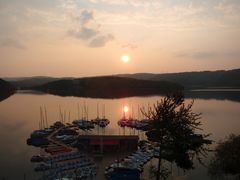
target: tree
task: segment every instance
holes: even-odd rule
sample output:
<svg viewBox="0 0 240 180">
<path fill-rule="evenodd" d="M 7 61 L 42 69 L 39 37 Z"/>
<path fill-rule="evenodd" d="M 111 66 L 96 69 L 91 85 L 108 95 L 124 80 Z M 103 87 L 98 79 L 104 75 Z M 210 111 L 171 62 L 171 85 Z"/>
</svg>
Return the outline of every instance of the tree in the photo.
<svg viewBox="0 0 240 180">
<path fill-rule="evenodd" d="M 240 179 L 240 135 L 235 135 L 233 134 L 228 137 L 226 141 L 220 142 L 216 147 L 214 156 L 211 161 L 209 166 L 208 173 L 213 177 L 223 177 L 228 174 L 231 175 L 236 176 L 236 179 Z"/>
<path fill-rule="evenodd" d="M 195 154 L 203 153 L 205 149 L 203 145 L 207 144 L 212 142 L 206 139 L 205 138 L 209 135 L 196 134 L 196 129 L 200 130 L 199 126 L 201 125 L 200 118 L 201 120 L 201 114 L 195 113 L 191 110 L 194 102 L 192 101 L 187 105 L 185 105 L 183 93 L 176 93 L 178 94 L 169 95 L 165 97 L 158 102 L 151 108 L 146 112 L 143 108 L 142 110 L 143 114 L 148 117 L 149 121 L 149 129 L 146 133 L 148 140 L 156 143 L 159 148 L 158 164 L 157 175 L 157 180 L 159 180 L 161 175 L 161 163 L 162 159 L 164 159 L 173 162 L 173 161 L 180 167 L 184 169 L 189 169 L 193 168 L 193 164 L 192 160 Z"/>
</svg>

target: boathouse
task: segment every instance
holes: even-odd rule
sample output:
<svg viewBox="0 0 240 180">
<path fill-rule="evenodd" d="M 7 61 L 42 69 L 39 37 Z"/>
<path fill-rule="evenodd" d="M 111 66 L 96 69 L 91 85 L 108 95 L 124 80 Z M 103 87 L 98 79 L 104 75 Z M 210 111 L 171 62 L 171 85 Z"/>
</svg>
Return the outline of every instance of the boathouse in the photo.
<svg viewBox="0 0 240 180">
<path fill-rule="evenodd" d="M 119 135 L 83 135 L 78 137 L 78 146 L 80 149 L 84 149 L 88 151 L 95 152 L 102 152 L 100 153 L 107 152 L 118 152 L 133 151 L 137 149 L 137 145 L 138 143 L 139 137 L 135 135 L 123 135 L 125 136 Z"/>
</svg>

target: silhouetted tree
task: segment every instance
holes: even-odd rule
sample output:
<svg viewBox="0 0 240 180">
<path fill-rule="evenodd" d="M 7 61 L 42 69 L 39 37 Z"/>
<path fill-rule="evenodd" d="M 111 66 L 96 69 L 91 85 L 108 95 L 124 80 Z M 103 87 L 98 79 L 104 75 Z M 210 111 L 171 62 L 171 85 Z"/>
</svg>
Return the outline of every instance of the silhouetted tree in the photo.
<svg viewBox="0 0 240 180">
<path fill-rule="evenodd" d="M 161 101 L 156 103 L 153 107 L 146 111 L 142 109 L 143 114 L 148 117 L 149 121 L 149 129 L 146 133 L 148 140 L 156 143 L 159 148 L 159 157 L 157 173 L 157 180 L 161 179 L 160 178 L 161 166 L 161 160 L 164 159 L 173 162 L 174 160 L 178 167 L 185 169 L 189 169 L 193 168 L 193 164 L 192 160 L 194 156 L 199 153 L 202 153 L 204 149 L 203 145 L 211 142 L 205 139 L 208 135 L 195 134 L 196 129 L 200 130 L 199 126 L 201 125 L 200 118 L 201 118 L 200 114 L 192 112 L 193 101 L 186 105 L 184 102 L 184 97 L 182 93 L 176 93 L 178 94 L 171 95 L 164 97 Z"/>
<path fill-rule="evenodd" d="M 210 175 L 217 178 L 219 177 L 223 177 L 228 174 L 237 176 L 236 177 L 236 179 L 240 179 L 240 135 L 237 136 L 233 134 L 229 136 L 227 140 L 219 143 L 216 148 L 214 157 L 212 158 L 208 171 L 209 175 Z"/>
</svg>

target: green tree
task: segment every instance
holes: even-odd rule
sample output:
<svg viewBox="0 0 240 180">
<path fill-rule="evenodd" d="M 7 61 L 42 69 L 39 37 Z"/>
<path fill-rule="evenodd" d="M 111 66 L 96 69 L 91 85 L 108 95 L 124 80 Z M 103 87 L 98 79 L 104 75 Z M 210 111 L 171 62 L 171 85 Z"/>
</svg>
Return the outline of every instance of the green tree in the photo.
<svg viewBox="0 0 240 180">
<path fill-rule="evenodd" d="M 240 135 L 235 135 L 233 134 L 228 137 L 226 141 L 220 142 L 216 147 L 214 156 L 211 161 L 209 166 L 208 173 L 213 177 L 223 177 L 228 174 L 231 175 L 236 176 L 236 179 L 240 179 Z"/>
<path fill-rule="evenodd" d="M 195 113 L 192 111 L 193 101 L 186 105 L 184 101 L 184 97 L 182 93 L 176 93 L 178 94 L 171 95 L 164 97 L 161 101 L 156 103 L 153 107 L 146 111 L 142 109 L 143 114 L 148 117 L 149 121 L 149 129 L 146 133 L 148 140 L 156 143 L 159 148 L 158 165 L 157 172 L 157 180 L 159 180 L 161 176 L 161 163 L 162 159 L 172 162 L 174 162 L 181 168 L 185 169 L 189 169 L 193 168 L 193 164 L 192 160 L 195 155 L 204 152 L 205 149 L 203 145 L 206 144 L 211 143 L 211 141 L 204 139 L 209 135 L 196 134 L 195 130 L 200 130 L 199 126 L 201 125 L 200 118 L 201 120 L 201 114 Z"/>
</svg>

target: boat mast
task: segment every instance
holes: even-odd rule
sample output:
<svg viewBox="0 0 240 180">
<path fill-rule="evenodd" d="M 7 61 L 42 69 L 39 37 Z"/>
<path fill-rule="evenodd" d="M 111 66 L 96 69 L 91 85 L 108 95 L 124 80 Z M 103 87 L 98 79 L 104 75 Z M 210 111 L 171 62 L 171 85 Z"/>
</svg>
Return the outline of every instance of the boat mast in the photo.
<svg viewBox="0 0 240 180">
<path fill-rule="evenodd" d="M 42 119 L 41 117 L 41 129 L 44 129 L 45 127 L 44 120 L 44 116 L 42 107 L 40 107 L 41 115 Z"/>
<path fill-rule="evenodd" d="M 79 103 L 77 103 L 78 116 L 78 119 L 80 119 L 80 114 Z"/>
<path fill-rule="evenodd" d="M 140 118 L 140 112 L 139 103 L 138 106 L 138 121 Z"/>
<path fill-rule="evenodd" d="M 59 104 L 59 113 L 60 119 L 59 117 L 61 123 L 62 121 L 63 123 L 63 115 L 61 110 L 61 106 Z"/>
<path fill-rule="evenodd" d="M 46 125 L 45 123 L 46 127 L 48 127 L 48 122 L 47 113 L 46 106 L 44 104 L 45 116 L 45 121 Z"/>
<path fill-rule="evenodd" d="M 65 123 L 66 115 L 66 110 L 64 110 L 64 116 L 63 123 Z"/>
<path fill-rule="evenodd" d="M 42 117 L 42 110 L 40 105 L 40 118 L 39 125 L 39 129 L 41 129 L 41 125 Z"/>
<path fill-rule="evenodd" d="M 103 118 L 105 118 L 105 104 L 103 104 L 102 115 Z"/>
<path fill-rule="evenodd" d="M 70 118 L 71 114 L 69 110 L 68 119 L 69 124 L 70 122 Z"/>
<path fill-rule="evenodd" d="M 86 107 L 86 120 L 88 120 L 88 107 Z"/>
<path fill-rule="evenodd" d="M 99 103 L 97 103 L 97 120 L 99 117 Z"/>
<path fill-rule="evenodd" d="M 84 117 L 84 107 L 81 107 L 82 116 L 81 118 L 83 121 Z"/>
<path fill-rule="evenodd" d="M 123 118 L 125 119 L 126 118 L 124 108 L 124 104 L 122 109 L 123 111 Z"/>
<path fill-rule="evenodd" d="M 134 119 L 134 110 L 133 105 L 131 105 L 131 109 L 132 109 L 131 115 L 132 117 L 130 118 Z"/>
<path fill-rule="evenodd" d="M 88 110 L 85 102 L 84 100 L 84 108 L 83 106 L 84 112 L 84 117 L 86 121 L 88 118 L 88 113 L 87 115 L 88 111 L 87 113 Z"/>
<path fill-rule="evenodd" d="M 86 103 L 84 101 L 84 117 L 86 121 Z"/>
</svg>

